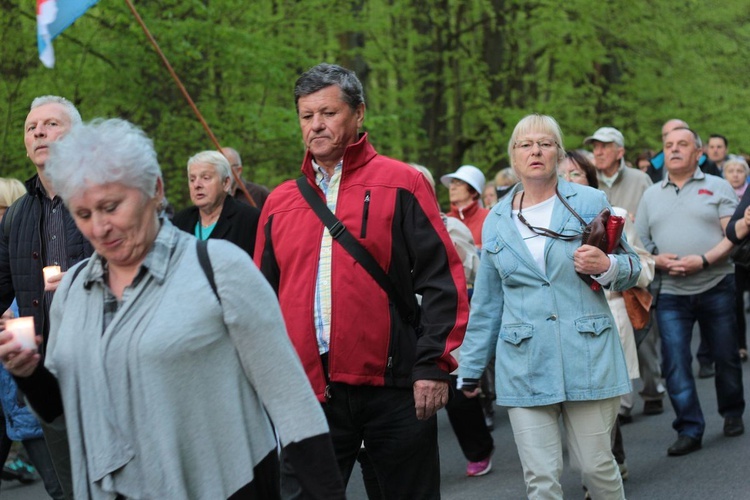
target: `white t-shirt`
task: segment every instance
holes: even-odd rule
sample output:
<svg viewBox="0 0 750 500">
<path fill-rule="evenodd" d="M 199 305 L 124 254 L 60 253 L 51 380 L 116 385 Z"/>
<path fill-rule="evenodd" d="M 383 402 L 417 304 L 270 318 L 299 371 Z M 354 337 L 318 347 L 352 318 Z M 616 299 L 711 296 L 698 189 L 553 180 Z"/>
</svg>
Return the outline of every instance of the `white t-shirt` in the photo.
<svg viewBox="0 0 750 500">
<path fill-rule="evenodd" d="M 547 236 L 539 235 L 532 231 L 518 219 L 518 210 L 513 210 L 512 213 L 516 226 L 532 256 L 542 272 L 546 276 L 546 268 L 544 256 L 544 252 Z M 554 204 L 556 197 L 554 196 L 540 203 L 523 209 L 523 216 L 530 225 L 536 227 L 549 228 L 551 220 Z"/>
</svg>

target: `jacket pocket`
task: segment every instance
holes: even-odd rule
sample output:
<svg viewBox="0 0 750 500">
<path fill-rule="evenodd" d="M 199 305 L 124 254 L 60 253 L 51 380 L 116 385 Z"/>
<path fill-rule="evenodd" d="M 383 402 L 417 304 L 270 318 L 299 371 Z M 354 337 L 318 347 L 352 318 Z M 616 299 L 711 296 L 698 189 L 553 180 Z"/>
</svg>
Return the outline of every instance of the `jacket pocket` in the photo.
<svg viewBox="0 0 750 500">
<path fill-rule="evenodd" d="M 491 259 L 500 276 L 503 280 L 507 279 L 518 267 L 519 264 L 518 259 L 510 250 L 505 243 L 505 242 L 498 238 L 497 240 L 491 241 L 489 246 L 485 248 L 489 258 Z"/>
<path fill-rule="evenodd" d="M 529 324 L 513 324 L 509 325 L 504 325 L 501 327 L 500 338 L 505 342 L 513 345 L 518 346 L 525 340 L 531 338 L 533 335 L 533 326 Z"/>
<path fill-rule="evenodd" d="M 606 315 L 600 315 L 596 316 L 591 316 L 577 319 L 575 322 L 576 330 L 582 334 L 589 334 L 592 336 L 598 336 L 612 328 L 611 318 Z"/>
</svg>

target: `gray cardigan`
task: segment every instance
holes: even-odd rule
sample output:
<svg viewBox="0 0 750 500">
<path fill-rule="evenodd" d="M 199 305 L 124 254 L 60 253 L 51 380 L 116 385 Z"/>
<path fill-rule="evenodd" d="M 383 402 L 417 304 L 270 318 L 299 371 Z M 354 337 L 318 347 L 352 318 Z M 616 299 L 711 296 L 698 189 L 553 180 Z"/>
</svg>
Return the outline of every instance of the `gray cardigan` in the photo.
<svg viewBox="0 0 750 500">
<path fill-rule="evenodd" d="M 275 294 L 245 252 L 227 241 L 210 241 L 208 248 L 221 305 L 212 291 L 197 258 L 195 239 L 165 221 L 155 243 L 168 245 L 172 252 L 167 259 L 153 259 L 147 274 L 132 288 L 107 328 L 103 329 L 103 286 L 88 278 L 98 258 L 95 254 L 71 285 L 74 272 L 67 273 L 56 293 L 51 312 L 52 328 L 45 365 L 56 377 L 60 385 L 70 444 L 75 495 L 79 499 L 111 499 L 118 493 L 130 498 L 165 498 L 210 499 L 226 498 L 251 480 L 253 467 L 277 446 L 272 422 L 283 446 L 328 432 L 325 418 L 287 336 Z"/>
</svg>

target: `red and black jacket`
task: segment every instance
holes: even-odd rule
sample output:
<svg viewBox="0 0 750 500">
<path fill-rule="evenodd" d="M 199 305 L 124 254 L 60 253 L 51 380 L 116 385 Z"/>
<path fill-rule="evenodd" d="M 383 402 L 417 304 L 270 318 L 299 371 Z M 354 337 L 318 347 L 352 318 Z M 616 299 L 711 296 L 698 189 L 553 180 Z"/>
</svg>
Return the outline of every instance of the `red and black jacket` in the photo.
<svg viewBox="0 0 750 500">
<path fill-rule="evenodd" d="M 372 255 L 404 294 L 420 294 L 422 298 L 419 314 L 420 324 L 417 330 L 403 320 L 385 292 L 335 239 L 332 251 L 332 305 L 331 334 L 328 366 L 330 381 L 357 385 L 411 387 L 414 380 L 447 380 L 457 364 L 449 353 L 462 342 L 468 318 L 468 305 L 462 264 L 441 219 L 433 190 L 422 174 L 405 164 L 377 154 L 364 134 L 357 143 L 350 145 L 345 151 L 335 215 Z M 255 261 L 277 293 L 288 332 L 319 400 L 324 401 L 326 380 L 318 350 L 314 321 L 314 296 L 323 224 L 303 198 L 293 180 L 276 187 L 264 205 L 255 248 Z M 301 170 L 322 197 L 324 193 L 316 186 L 311 154 L 308 150 Z"/>
</svg>

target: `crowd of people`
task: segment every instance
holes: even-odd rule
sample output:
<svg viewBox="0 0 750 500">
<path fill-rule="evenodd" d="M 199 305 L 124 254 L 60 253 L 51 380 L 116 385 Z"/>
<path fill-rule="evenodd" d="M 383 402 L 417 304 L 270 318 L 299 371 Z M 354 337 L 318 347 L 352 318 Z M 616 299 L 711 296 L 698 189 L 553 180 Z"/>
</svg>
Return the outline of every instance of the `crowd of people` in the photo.
<svg viewBox="0 0 750 500">
<path fill-rule="evenodd" d="M 340 499 L 358 462 L 369 499 L 440 499 L 440 459 L 436 413 L 444 407 L 467 462 L 466 476 L 483 476 L 492 470 L 493 401 L 507 408 L 529 498 L 560 498 L 565 445 L 589 499 L 624 499 L 628 470 L 621 426 L 630 423 L 635 409 L 634 380 L 641 379 L 644 415 L 662 414 L 667 396 L 675 413 L 676 440 L 665 451 L 672 457 L 699 451 L 706 428 L 692 369 L 691 335 L 697 322 L 701 337 L 699 377 L 714 377 L 725 437 L 743 435 L 744 393 L 741 362 L 747 360 L 744 293 L 750 282 L 746 270 L 729 259 L 732 248 L 750 235 L 750 197 L 747 159 L 728 154 L 726 137 L 712 134 L 705 149 L 698 133 L 679 118 L 664 122 L 661 153 L 641 152 L 629 166 L 622 132 L 605 125 L 583 141 L 583 149 L 566 150 L 561 128 L 552 116 L 531 114 L 518 121 L 507 144 L 510 164 L 487 183 L 483 169 L 467 164 L 440 178 L 451 205 L 441 212 L 430 169 L 380 155 L 362 130 L 366 106 L 361 82 L 351 70 L 324 62 L 303 73 L 294 85 L 294 99 L 305 149 L 300 176 L 271 190 L 243 179 L 241 155 L 233 148 L 195 153 L 185 163 L 191 206 L 172 216 L 152 140 L 137 126 L 119 118 L 84 121 L 72 102 L 58 96 L 35 98 L 25 121 L 24 143 L 37 173 L 22 187 L 11 179 L 0 183 L 0 310 L 9 310 L 0 322 L 0 399 L 5 419 L 2 461 L 12 440 L 21 441 L 51 498 Z M 5 320 L 14 316 L 32 317 L 36 348 L 22 345 L 18 328 Z M 616 219 L 625 227 L 600 245 L 590 235 Z"/>
</svg>

